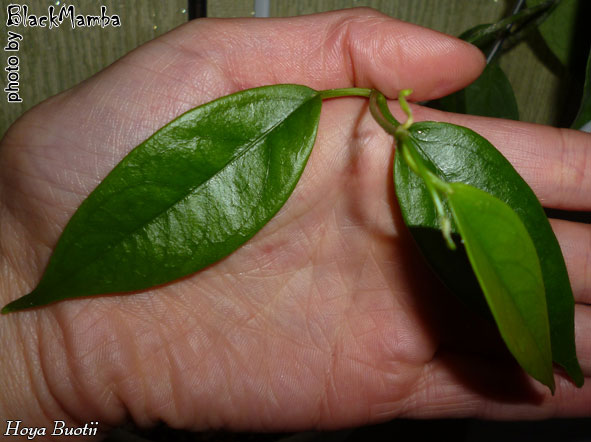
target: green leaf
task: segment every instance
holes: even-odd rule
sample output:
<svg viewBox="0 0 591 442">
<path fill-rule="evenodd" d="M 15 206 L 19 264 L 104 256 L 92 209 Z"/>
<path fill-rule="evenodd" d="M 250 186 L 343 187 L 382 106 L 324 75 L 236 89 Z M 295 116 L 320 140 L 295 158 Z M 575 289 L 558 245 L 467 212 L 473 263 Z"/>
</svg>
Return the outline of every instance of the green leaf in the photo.
<svg viewBox="0 0 591 442">
<path fill-rule="evenodd" d="M 483 191 L 462 183 L 450 183 L 451 191 L 448 195 L 448 201 L 451 208 L 454 220 L 463 240 L 468 256 L 501 334 L 508 348 L 522 367 L 533 377 L 549 387 L 553 393 L 555 389 L 552 366 L 552 356 L 548 318 L 542 273 L 535 247 L 525 227 L 518 216 L 507 204 Z"/>
<path fill-rule="evenodd" d="M 82 204 L 65 228 L 39 284 L 31 293 L 6 306 L 3 313 L 79 296 L 139 290 L 165 283 L 195 272 L 225 257 L 254 235 L 283 205 L 296 185 L 314 144 L 321 107 L 321 99 L 316 91 L 303 86 L 279 85 L 248 90 L 224 97 L 191 110 L 163 127 L 124 158 Z"/>
<path fill-rule="evenodd" d="M 554 9 L 547 19 L 539 26 L 539 30 L 546 43 L 551 50 L 557 57 L 563 65 L 568 66 L 571 61 L 571 55 L 575 44 L 576 25 L 578 17 L 579 11 L 583 5 L 581 0 L 558 0 Z M 535 6 L 545 2 L 545 0 L 527 0 L 527 6 Z"/>
<path fill-rule="evenodd" d="M 535 22 L 535 20 L 543 16 L 546 11 L 552 6 L 553 1 L 543 0 L 538 4 L 531 8 L 523 9 L 504 18 L 492 24 L 484 24 L 478 25 L 462 33 L 459 38 L 472 44 L 484 51 L 486 47 L 499 38 L 504 38 L 513 32 L 514 25 L 526 23 L 524 24 L 528 25 Z"/>
<path fill-rule="evenodd" d="M 464 89 L 442 98 L 435 102 L 433 107 L 444 111 L 475 115 L 518 120 L 519 118 L 518 105 L 511 85 L 503 71 L 496 61 L 488 64 L 478 79 Z"/>
<path fill-rule="evenodd" d="M 546 293 L 550 325 L 553 360 L 565 368 L 578 386 L 582 385 L 584 379 L 576 357 L 574 334 L 574 301 L 565 263 L 558 243 L 542 207 L 533 192 L 506 159 L 485 139 L 469 129 L 445 123 L 423 122 L 413 124 L 409 130 L 426 164 L 438 177 L 448 182 L 462 182 L 483 190 L 504 202 L 516 212 L 532 238 L 540 261 Z M 459 246 L 455 252 L 447 249 L 439 230 L 438 220 L 430 197 L 421 179 L 410 170 L 399 154 L 395 157 L 395 186 L 403 217 L 417 243 L 430 264 L 448 287 L 467 303 L 482 305 L 481 294 L 463 248 Z"/>
<path fill-rule="evenodd" d="M 571 127 L 580 130 L 587 132 L 591 132 L 591 50 L 590 52 L 587 61 L 583 94 L 580 107 L 576 118 Z"/>
</svg>

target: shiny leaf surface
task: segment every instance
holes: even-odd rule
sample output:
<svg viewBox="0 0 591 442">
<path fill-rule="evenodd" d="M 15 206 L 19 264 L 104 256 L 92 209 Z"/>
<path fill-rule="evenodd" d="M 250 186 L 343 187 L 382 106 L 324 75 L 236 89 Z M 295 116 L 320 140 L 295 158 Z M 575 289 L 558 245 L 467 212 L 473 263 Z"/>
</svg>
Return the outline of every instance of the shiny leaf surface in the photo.
<svg viewBox="0 0 591 442">
<path fill-rule="evenodd" d="M 496 61 L 488 64 L 482 73 L 472 84 L 461 90 L 438 100 L 433 107 L 445 111 L 466 114 L 518 120 L 519 114 L 517 102 L 511 84 L 503 71 Z"/>
<path fill-rule="evenodd" d="M 533 240 L 540 262 L 546 293 L 550 324 L 553 360 L 565 368 L 578 386 L 583 384 L 583 376 L 576 357 L 574 334 L 574 301 L 565 263 L 558 243 L 542 207 L 533 192 L 506 159 L 485 139 L 469 129 L 445 123 L 423 122 L 412 125 L 410 131 L 426 164 L 432 172 L 447 182 L 462 182 L 483 190 L 504 202 L 516 212 Z M 396 192 L 404 219 L 426 259 L 449 288 L 469 304 L 478 305 L 483 309 L 482 296 L 463 247 L 459 247 L 454 252 L 447 248 L 440 233 L 436 213 L 428 193 L 421 179 L 410 170 L 399 154 L 395 156 L 395 180 Z M 454 225 L 453 230 L 455 234 L 459 233 Z"/>
<path fill-rule="evenodd" d="M 584 88 L 580 107 L 576 118 L 571 127 L 580 130 L 591 133 L 591 52 L 590 52 L 587 60 Z"/>
<path fill-rule="evenodd" d="M 533 377 L 549 387 L 553 392 L 555 387 L 552 366 L 552 356 L 548 318 L 542 274 L 535 247 L 525 227 L 515 212 L 506 204 L 497 198 L 477 188 L 461 183 L 452 183 L 448 199 L 455 223 L 460 233 L 470 261 L 501 334 L 508 348 L 523 368 Z"/>
<path fill-rule="evenodd" d="M 320 114 L 321 100 L 317 92 L 304 86 L 279 85 L 248 90 L 224 97 L 191 110 L 169 123 L 127 155 L 88 197 L 74 214 L 60 238 L 41 281 L 32 292 L 5 307 L 3 313 L 79 296 L 139 290 L 165 283 L 195 272 L 223 258 L 249 239 L 282 207 L 298 181 L 313 146 Z"/>
</svg>

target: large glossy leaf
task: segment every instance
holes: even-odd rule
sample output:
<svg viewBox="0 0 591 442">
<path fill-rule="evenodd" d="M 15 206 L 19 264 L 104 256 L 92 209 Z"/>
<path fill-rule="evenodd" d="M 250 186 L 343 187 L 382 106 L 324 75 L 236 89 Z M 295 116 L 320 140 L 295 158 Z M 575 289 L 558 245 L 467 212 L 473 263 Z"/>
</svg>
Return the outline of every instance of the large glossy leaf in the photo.
<svg viewBox="0 0 591 442">
<path fill-rule="evenodd" d="M 140 290 L 188 275 L 223 258 L 254 235 L 283 205 L 299 179 L 314 143 L 322 101 L 317 92 L 304 86 L 280 85 L 248 90 L 224 97 L 191 110 L 165 126 L 127 155 L 81 205 L 64 230 L 40 283 L 31 293 L 5 307 L 3 312 L 41 305 L 61 299 L 87 295 Z"/>
<path fill-rule="evenodd" d="M 485 191 L 504 202 L 516 212 L 532 238 L 540 261 L 546 293 L 550 324 L 553 360 L 564 367 L 578 386 L 583 384 L 583 376 L 576 357 L 574 335 L 574 301 L 564 260 L 558 243 L 542 207 L 533 192 L 505 158 L 485 139 L 469 129 L 445 123 L 423 122 L 411 125 L 410 132 L 425 163 L 436 175 L 449 182 L 463 182 Z M 447 248 L 439 231 L 438 219 L 430 197 L 421 179 L 410 170 L 399 154 L 395 156 L 395 186 L 403 217 L 421 250 L 436 272 L 451 290 L 470 303 L 482 304 L 478 283 L 472 272 L 463 247 L 459 247 L 454 252 Z"/>
<path fill-rule="evenodd" d="M 497 198 L 477 188 L 461 183 L 452 183 L 448 199 L 455 223 L 460 233 L 470 261 L 501 334 L 509 350 L 524 369 L 531 375 L 554 391 L 554 382 L 552 366 L 552 356 L 548 318 L 542 273 L 535 247 L 525 227 L 515 212 L 506 204 Z"/>
<path fill-rule="evenodd" d="M 465 88 L 448 96 L 442 98 L 435 102 L 434 107 L 438 109 L 450 112 L 518 120 L 519 118 L 518 105 L 510 82 L 497 62 L 493 62 L 488 64 L 480 76 L 471 84 Z"/>
<path fill-rule="evenodd" d="M 591 132 L 591 53 L 590 51 L 587 61 L 583 94 L 580 107 L 576 118 L 571 127 L 574 129 L 578 129 L 587 132 Z"/>
</svg>

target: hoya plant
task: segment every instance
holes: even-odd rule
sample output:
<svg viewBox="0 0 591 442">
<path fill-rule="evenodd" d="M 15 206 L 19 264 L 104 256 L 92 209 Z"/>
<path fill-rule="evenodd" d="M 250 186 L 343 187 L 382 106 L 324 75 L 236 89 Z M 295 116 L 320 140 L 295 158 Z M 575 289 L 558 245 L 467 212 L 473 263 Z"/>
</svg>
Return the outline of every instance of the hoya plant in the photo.
<svg viewBox="0 0 591 442">
<path fill-rule="evenodd" d="M 213 264 L 243 245 L 277 213 L 295 188 L 314 145 L 323 102 L 353 95 L 367 99 L 373 118 L 395 141 L 393 184 L 404 221 L 428 262 L 448 287 L 469 304 L 494 321 L 509 351 L 528 374 L 554 391 L 553 362 L 563 367 L 577 386 L 583 385 L 583 376 L 577 360 L 574 337 L 574 301 L 563 256 L 542 206 L 526 182 L 492 144 L 469 128 L 441 122 L 415 122 L 407 98 L 413 91 L 402 90 L 397 100 L 407 118 L 401 123 L 393 115 L 385 97 L 380 91 L 360 88 L 314 90 L 303 85 L 281 84 L 245 90 L 196 107 L 167 124 L 130 152 L 83 202 L 64 229 L 40 282 L 33 291 L 3 307 L 3 314 L 82 296 L 135 291 L 174 281 Z M 466 32 L 462 37 L 488 51 L 490 62 L 480 79 L 466 89 L 431 105 L 450 110 L 499 113 L 506 118 L 518 118 L 510 84 L 494 60 L 503 42 L 510 42 L 561 11 L 559 2 L 532 2 L 532 8 L 518 10 L 500 23 L 479 26 Z M 574 128 L 589 126 L 590 113 L 589 80 Z M 501 96 L 502 107 L 493 101 Z"/>
</svg>

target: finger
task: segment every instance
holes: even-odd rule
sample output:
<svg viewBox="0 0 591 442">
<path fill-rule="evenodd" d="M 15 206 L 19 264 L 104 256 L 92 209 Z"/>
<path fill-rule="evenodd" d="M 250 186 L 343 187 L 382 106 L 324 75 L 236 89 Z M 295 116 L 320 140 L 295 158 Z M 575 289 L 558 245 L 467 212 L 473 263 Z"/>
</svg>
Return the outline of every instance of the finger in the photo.
<svg viewBox="0 0 591 442">
<path fill-rule="evenodd" d="M 168 86 L 164 89 L 169 96 L 177 95 L 186 101 L 188 92 L 205 101 L 234 91 L 267 84 L 286 83 L 304 84 L 317 89 L 339 88 L 356 86 L 377 88 L 389 96 L 396 97 L 399 89 L 412 88 L 415 92 L 415 99 L 422 100 L 440 97 L 462 88 L 477 78 L 484 66 L 484 57 L 477 48 L 456 38 L 425 28 L 397 20 L 366 7 L 298 17 L 265 19 L 207 19 L 193 21 L 151 42 L 124 58 L 121 64 L 139 69 L 145 77 L 139 87 L 158 74 Z M 163 85 L 151 82 L 148 87 L 158 88 Z M 179 87 L 179 83 L 184 83 L 186 88 Z"/>
<path fill-rule="evenodd" d="M 346 10 L 293 18 L 261 19 L 206 19 L 190 22 L 140 47 L 95 76 L 55 99 L 45 102 L 45 127 L 59 127 L 64 142 L 87 146 L 89 151 L 103 152 L 106 145 L 116 152 L 112 161 L 117 162 L 123 153 L 170 120 L 189 109 L 223 95 L 250 87 L 280 83 L 300 83 L 319 89 L 357 86 L 378 88 L 391 97 L 402 88 L 414 88 L 416 100 L 436 98 L 461 88 L 476 78 L 484 66 L 483 57 L 478 49 L 458 39 L 424 28 L 394 19 L 369 9 Z M 86 139 L 68 138 L 68 133 L 79 133 L 82 128 Z M 99 176 L 112 164 L 98 165 Z M 46 138 L 46 133 L 39 133 L 40 141 Z"/>
<path fill-rule="evenodd" d="M 43 130 L 29 132 L 26 141 L 14 136 L 26 132 L 13 130 L 5 139 L 13 145 L 35 146 L 42 145 L 44 154 L 63 163 L 63 156 L 69 146 L 84 151 L 84 160 L 78 166 L 86 175 L 81 179 L 76 171 L 64 177 L 63 187 L 70 188 L 73 183 L 85 183 L 79 194 L 86 195 L 128 151 L 170 120 L 191 108 L 220 96 L 247 87 L 278 83 L 303 83 L 318 89 L 353 86 L 376 87 L 393 97 L 400 88 L 414 87 L 418 99 L 434 98 L 462 87 L 479 75 L 483 65 L 482 54 L 474 47 L 453 37 L 393 19 L 369 9 L 356 9 L 287 19 L 198 20 L 187 24 L 139 48 L 94 77 L 30 112 L 20 122 L 44 121 Z M 46 149 L 50 139 L 58 137 L 57 149 Z"/>
<path fill-rule="evenodd" d="M 480 354 L 441 350 L 432 361 L 428 363 L 417 386 L 413 395 L 408 399 L 405 415 L 415 417 L 478 417 L 509 420 L 569 416 L 591 416 L 591 306 L 577 305 L 575 309 L 575 330 L 577 354 L 585 378 L 585 383 L 582 388 L 578 389 L 566 375 L 556 373 L 557 388 L 555 396 L 551 395 L 548 389 L 526 375 L 513 359 L 500 357 L 495 352 L 487 357 Z"/>
<path fill-rule="evenodd" d="M 551 220 L 552 226 L 564 255 L 575 299 L 579 303 L 591 304 L 591 225 L 561 220 Z"/>
<path fill-rule="evenodd" d="M 85 90 L 85 102 L 113 103 L 110 109 L 122 105 L 134 112 L 140 100 L 147 104 L 156 97 L 160 107 L 160 125 L 178 113 L 222 95 L 251 87 L 281 83 L 304 84 L 320 90 L 355 86 L 376 88 L 394 98 L 402 88 L 413 88 L 415 100 L 435 99 L 462 88 L 477 78 L 484 66 L 484 57 L 477 48 L 456 38 L 425 28 L 397 20 L 367 8 L 352 9 L 292 18 L 256 19 L 207 19 L 190 22 L 137 49 L 93 79 L 93 90 Z M 105 90 L 112 89 L 117 90 L 105 97 Z M 96 82 L 110 87 L 96 87 Z"/>
<path fill-rule="evenodd" d="M 215 20 L 185 29 L 186 35 L 179 44 L 183 47 L 195 49 L 195 36 L 206 36 L 208 45 L 203 48 L 208 56 L 213 57 L 224 72 L 231 72 L 242 88 L 263 84 L 292 82 L 305 84 L 319 89 L 356 86 L 378 88 L 387 95 L 396 96 L 401 88 L 414 88 L 416 99 L 427 99 L 444 95 L 469 83 L 477 77 L 483 68 L 483 56 L 478 49 L 458 39 L 424 28 L 397 20 L 370 9 L 360 8 L 301 17 L 258 20 L 223 21 Z"/>
<path fill-rule="evenodd" d="M 587 377 L 591 377 L 591 306 L 585 305 L 575 305 L 575 334 L 577 357 L 583 372 Z M 587 380 L 588 384 L 591 381 Z"/>
<path fill-rule="evenodd" d="M 591 211 L 591 135 L 584 132 L 529 123 L 498 119 L 448 113 L 414 105 L 413 110 L 416 121 L 426 120 L 445 121 L 469 127 L 487 139 L 504 154 L 534 191 L 544 206 L 558 209 Z M 404 119 L 394 102 L 390 104 L 394 114 Z"/>
<path fill-rule="evenodd" d="M 557 385 L 556 392 L 553 397 L 548 388 L 527 376 L 514 361 L 503 361 L 472 355 L 443 351 L 425 367 L 421 380 L 417 382 L 415 392 L 408 400 L 402 417 L 418 417 L 422 418 L 445 417 L 463 417 L 516 420 L 525 419 L 541 419 L 555 417 L 591 416 L 591 380 L 588 365 L 583 368 L 586 374 L 585 384 L 579 389 L 567 377 L 557 374 L 555 377 Z M 589 360 L 580 358 L 582 363 Z"/>
</svg>

